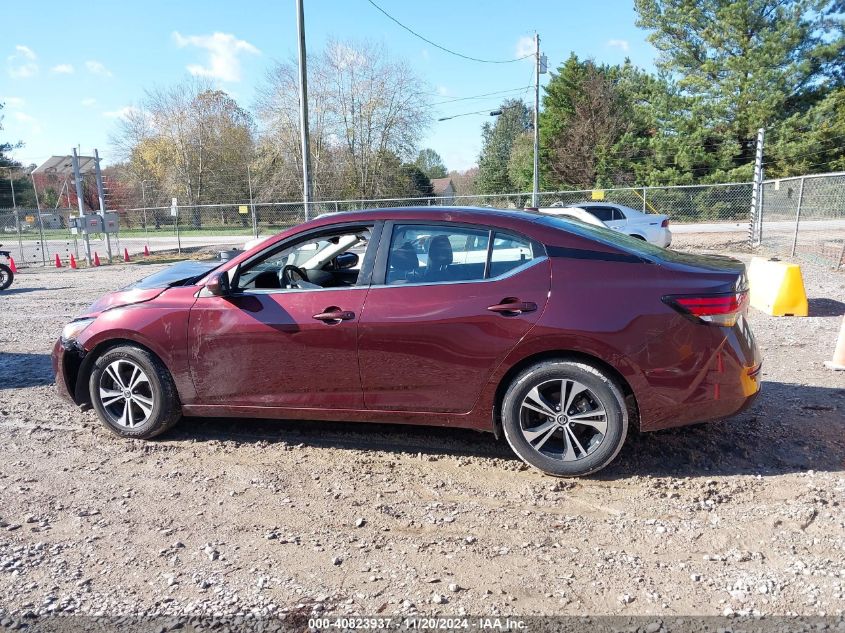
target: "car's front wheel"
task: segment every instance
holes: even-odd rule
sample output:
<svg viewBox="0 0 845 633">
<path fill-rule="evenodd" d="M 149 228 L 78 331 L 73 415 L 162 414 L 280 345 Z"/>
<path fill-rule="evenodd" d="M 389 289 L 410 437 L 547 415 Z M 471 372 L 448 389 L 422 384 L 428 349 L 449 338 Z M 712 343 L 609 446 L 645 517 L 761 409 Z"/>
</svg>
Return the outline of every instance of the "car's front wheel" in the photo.
<svg viewBox="0 0 845 633">
<path fill-rule="evenodd" d="M 547 474 L 555 476 L 583 476 L 604 468 L 616 457 L 626 439 L 628 427 L 628 413 L 623 393 L 612 377 L 594 366 L 581 362 L 560 360 L 541 362 L 524 370 L 513 380 L 504 397 L 502 405 L 502 423 L 505 436 L 512 449 L 523 461 Z"/>
<path fill-rule="evenodd" d="M 107 350 L 95 362 L 89 378 L 89 392 L 92 404 L 102 422 L 113 432 L 122 437 L 142 439 L 149 439 L 166 431 L 178 422 L 181 416 L 181 410 L 175 386 L 168 370 L 158 358 L 145 349 L 130 345 L 121 345 Z"/>
</svg>

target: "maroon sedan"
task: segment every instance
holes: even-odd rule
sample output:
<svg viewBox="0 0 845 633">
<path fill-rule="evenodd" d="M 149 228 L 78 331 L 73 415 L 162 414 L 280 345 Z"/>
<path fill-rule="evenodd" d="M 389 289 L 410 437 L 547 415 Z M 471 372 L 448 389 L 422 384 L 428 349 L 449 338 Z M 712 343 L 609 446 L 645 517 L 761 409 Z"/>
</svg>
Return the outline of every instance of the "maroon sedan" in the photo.
<svg viewBox="0 0 845 633">
<path fill-rule="evenodd" d="M 287 231 L 222 264 L 182 263 L 98 300 L 87 313 L 66 326 L 52 356 L 60 393 L 84 408 L 93 407 L 107 427 L 122 437 L 151 438 L 165 431 L 183 416 L 225 416 L 390 422 L 471 428 L 503 435 L 520 458 L 544 472 L 562 477 L 588 474 L 607 466 L 619 452 L 631 426 L 647 431 L 728 417 L 744 409 L 759 391 L 760 356 L 745 316 L 747 288 L 744 264 L 726 257 L 689 255 L 662 249 L 612 231 L 554 217 L 486 209 L 419 208 L 374 210 L 324 216 Z"/>
</svg>

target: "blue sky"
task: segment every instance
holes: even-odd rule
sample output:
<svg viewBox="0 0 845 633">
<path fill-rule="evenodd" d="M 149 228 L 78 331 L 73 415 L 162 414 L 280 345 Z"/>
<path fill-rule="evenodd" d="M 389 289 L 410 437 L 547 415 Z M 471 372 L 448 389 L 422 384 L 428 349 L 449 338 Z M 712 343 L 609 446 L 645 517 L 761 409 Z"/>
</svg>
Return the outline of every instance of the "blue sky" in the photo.
<svg viewBox="0 0 845 633">
<path fill-rule="evenodd" d="M 43 0 L 37 4 L 5 3 L 3 21 L 10 25 L 0 51 L 0 100 L 6 103 L 3 140 L 26 142 L 13 156 L 24 163 L 39 163 L 53 154 L 65 154 L 78 144 L 85 155 L 97 147 L 106 163 L 111 153 L 109 140 L 124 109 L 138 103 L 145 88 L 175 83 L 192 73 L 208 76 L 251 110 L 256 88 L 273 61 L 296 56 L 295 0 L 180 0 L 111 1 L 91 0 L 75 7 L 56 0 Z M 429 0 L 423 3 L 400 0 L 376 0 L 387 12 L 435 42 L 473 57 L 504 59 L 516 57 L 538 31 L 552 70 L 572 52 L 601 62 L 620 63 L 627 55 L 637 66 L 652 69 L 656 52 L 635 24 L 636 15 L 630 0 L 594 0 L 588 4 L 571 0 Z M 393 57 L 406 59 L 430 86 L 434 102 L 528 86 L 533 79 L 530 59 L 510 64 L 479 64 L 446 54 L 401 29 L 364 0 L 305 0 L 307 44 L 310 52 L 320 51 L 329 38 L 382 42 Z M 475 163 L 480 149 L 480 128 L 489 115 L 480 115 L 433 123 L 420 146 L 435 148 L 450 169 L 466 169 Z M 513 94 L 436 105 L 436 117 L 493 108 L 504 98 Z"/>
</svg>

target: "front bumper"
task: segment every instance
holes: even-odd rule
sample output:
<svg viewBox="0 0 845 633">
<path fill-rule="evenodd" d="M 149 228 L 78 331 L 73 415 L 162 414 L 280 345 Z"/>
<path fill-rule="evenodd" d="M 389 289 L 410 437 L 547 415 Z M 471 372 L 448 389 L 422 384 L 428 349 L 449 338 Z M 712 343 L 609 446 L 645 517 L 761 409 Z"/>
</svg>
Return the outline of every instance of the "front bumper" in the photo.
<svg viewBox="0 0 845 633">
<path fill-rule="evenodd" d="M 80 365 L 85 352 L 73 342 L 65 342 L 60 338 L 55 342 L 51 355 L 52 367 L 55 375 L 57 393 L 65 400 L 74 404 L 78 404 L 75 394 L 76 381 Z"/>
</svg>

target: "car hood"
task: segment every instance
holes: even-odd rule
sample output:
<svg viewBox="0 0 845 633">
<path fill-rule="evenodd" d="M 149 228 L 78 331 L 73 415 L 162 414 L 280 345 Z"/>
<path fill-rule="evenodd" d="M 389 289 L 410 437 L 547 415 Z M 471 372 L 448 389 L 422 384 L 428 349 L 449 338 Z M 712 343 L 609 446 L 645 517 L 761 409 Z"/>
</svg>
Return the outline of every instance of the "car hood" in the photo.
<svg viewBox="0 0 845 633">
<path fill-rule="evenodd" d="M 184 285 L 205 276 L 209 271 L 219 266 L 221 262 L 212 261 L 206 262 L 189 260 L 180 262 L 140 280 L 124 288 L 106 294 L 99 298 L 89 309 L 88 313 L 97 313 L 114 308 L 148 301 L 153 299 L 170 287 L 180 285 Z"/>
</svg>

